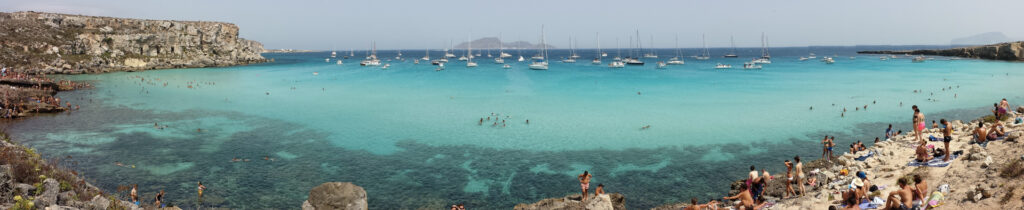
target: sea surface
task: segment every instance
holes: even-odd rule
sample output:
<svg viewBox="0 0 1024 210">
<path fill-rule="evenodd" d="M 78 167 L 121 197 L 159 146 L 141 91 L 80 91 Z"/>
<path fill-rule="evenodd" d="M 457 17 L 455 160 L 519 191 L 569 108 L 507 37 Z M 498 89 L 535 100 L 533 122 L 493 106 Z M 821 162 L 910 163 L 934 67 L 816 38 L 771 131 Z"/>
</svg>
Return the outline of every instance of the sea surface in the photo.
<svg viewBox="0 0 1024 210">
<path fill-rule="evenodd" d="M 475 69 L 453 59 L 442 72 L 424 60 L 415 65 L 412 60 L 423 56 L 425 50 L 404 50 L 404 60 L 395 59 L 396 51 L 379 51 L 389 68 L 358 66 L 364 51 L 355 52 L 357 58 L 343 59 L 345 52 L 327 62 L 330 52 L 263 55 L 277 62 L 246 66 L 61 76 L 67 79 L 94 83 L 94 89 L 58 93 L 63 100 L 81 106 L 81 110 L 31 118 L 5 125 L 15 139 L 80 172 L 96 185 L 116 195 L 119 185 L 137 184 L 148 203 L 157 191 L 166 189 L 169 203 L 186 208 L 226 207 L 244 209 L 299 208 L 313 186 L 330 181 L 352 182 L 367 189 L 370 209 L 440 208 L 461 202 L 474 209 L 500 209 L 580 192 L 576 176 L 587 169 L 608 192 L 625 193 L 628 208 L 640 209 L 697 198 L 703 201 L 724 196 L 731 181 L 742 178 L 751 164 L 783 175 L 783 161 L 799 154 L 805 161 L 820 158 L 820 138 L 833 134 L 841 147 L 857 140 L 870 144 L 890 123 L 903 130 L 910 130 L 911 105 L 919 105 L 929 121 L 941 118 L 967 120 L 985 115 L 990 105 L 1005 97 L 1013 104 L 1024 101 L 1024 63 L 931 57 L 923 63 L 913 63 L 907 55 L 882 61 L 879 55 L 857 55 L 856 50 L 883 50 L 920 47 L 865 46 L 849 47 L 771 48 L 773 64 L 764 64 L 762 70 L 742 70 L 742 63 L 760 55 L 760 48 L 738 49 L 739 58 L 692 59 L 695 49 L 683 49 L 685 64 L 658 69 L 655 63 L 676 55 L 674 49 L 657 49 L 660 59 L 645 59 L 647 65 L 615 69 L 606 67 L 615 55 L 627 56 L 631 51 L 610 49 L 601 66 L 591 64 L 595 49 L 582 49 L 577 63 L 559 63 L 568 50 L 552 50 L 550 71 L 528 70 L 527 63 L 508 58 L 511 69 L 504 69 L 483 51 Z M 194 191 L 199 180 L 209 189 L 200 203 Z M 512 55 L 530 58 L 534 50 L 508 50 Z M 713 69 L 716 63 L 731 64 L 734 69 Z M 825 56 L 834 57 L 834 65 L 819 61 Z M 720 55 L 730 49 L 714 49 L 711 55 Z M 814 52 L 818 58 L 799 61 Z M 434 49 L 429 55 L 443 55 Z"/>
</svg>

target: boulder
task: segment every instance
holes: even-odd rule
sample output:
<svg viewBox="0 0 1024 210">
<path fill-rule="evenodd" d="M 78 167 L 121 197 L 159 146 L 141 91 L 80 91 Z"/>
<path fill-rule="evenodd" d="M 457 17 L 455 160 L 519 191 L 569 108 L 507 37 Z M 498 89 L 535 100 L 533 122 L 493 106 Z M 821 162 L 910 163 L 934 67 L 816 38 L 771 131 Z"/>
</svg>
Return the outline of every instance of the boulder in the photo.
<svg viewBox="0 0 1024 210">
<path fill-rule="evenodd" d="M 13 174 L 9 165 L 2 165 L 0 168 L 0 203 L 9 203 L 13 202 L 14 193 L 15 189 L 14 180 Z"/>
<path fill-rule="evenodd" d="M 47 178 L 42 182 L 43 184 L 44 190 L 42 194 L 36 196 L 35 201 L 34 199 L 35 206 L 43 207 L 57 204 L 57 200 L 58 194 L 60 190 L 59 187 L 59 183 L 55 180 L 51 178 Z"/>
<path fill-rule="evenodd" d="M 560 198 L 548 198 L 532 204 L 518 204 L 513 208 L 516 210 L 568 210 L 573 209 L 608 210 L 621 210 L 625 209 L 625 201 L 624 196 L 618 193 L 611 193 L 598 196 L 590 196 L 586 202 L 581 202 L 582 198 L 581 194 L 575 194 Z"/>
<path fill-rule="evenodd" d="M 28 184 L 20 183 L 18 183 L 14 185 L 14 187 L 16 190 L 16 191 L 20 192 L 22 196 L 27 196 L 32 194 L 36 189 L 36 187 L 32 185 Z"/>
<path fill-rule="evenodd" d="M 57 199 L 57 204 L 59 205 L 68 206 L 72 206 L 68 204 L 72 202 L 73 202 L 76 194 L 74 191 L 66 191 L 68 192 L 63 192 L 58 194 Z"/>
<path fill-rule="evenodd" d="M 111 201 L 106 198 L 100 195 L 97 195 L 86 204 L 85 209 L 90 210 L 106 210 L 109 206 L 110 202 Z"/>
<path fill-rule="evenodd" d="M 309 193 L 308 199 L 303 203 L 303 209 L 332 209 L 355 210 L 366 210 L 368 207 L 366 191 L 362 188 L 349 182 L 328 182 L 313 188 Z"/>
</svg>

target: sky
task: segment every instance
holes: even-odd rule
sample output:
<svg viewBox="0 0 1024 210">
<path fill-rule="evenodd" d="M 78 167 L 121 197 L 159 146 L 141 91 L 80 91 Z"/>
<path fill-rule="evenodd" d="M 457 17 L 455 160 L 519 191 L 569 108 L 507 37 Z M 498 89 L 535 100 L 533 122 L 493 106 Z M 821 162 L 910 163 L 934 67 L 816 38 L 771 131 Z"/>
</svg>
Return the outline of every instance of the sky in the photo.
<svg viewBox="0 0 1024 210">
<path fill-rule="evenodd" d="M 658 1 L 636 0 L 622 1 L 600 0 L 525 0 L 503 1 L 479 0 L 367 0 L 351 1 L 321 0 L 185 0 L 173 1 L 137 0 L 0 0 L 0 12 L 34 11 L 131 18 L 218 21 L 234 23 L 240 27 L 240 36 L 263 43 L 266 49 L 365 49 L 375 40 L 379 49 L 404 49 L 445 48 L 451 40 L 458 44 L 471 38 L 496 37 L 502 33 L 505 42 L 520 40 L 538 43 L 543 24 L 547 43 L 560 47 L 568 47 L 570 35 L 576 37 L 579 48 L 593 48 L 597 46 L 597 33 L 603 48 L 618 46 L 627 47 L 629 38 L 639 31 L 644 47 L 651 47 L 650 36 L 654 35 L 653 47 L 673 48 L 677 35 L 680 47 L 701 47 L 701 34 L 705 34 L 708 47 L 728 47 L 732 35 L 738 47 L 759 47 L 762 32 L 766 34 L 772 47 L 803 46 L 892 45 L 948 45 L 951 39 L 996 31 L 1018 40 L 1024 38 L 1024 14 L 1019 13 L 1024 4 L 1022 0 L 858 0 L 854 1 L 790 0 L 775 1 L 759 0 L 664 0 Z"/>
</svg>

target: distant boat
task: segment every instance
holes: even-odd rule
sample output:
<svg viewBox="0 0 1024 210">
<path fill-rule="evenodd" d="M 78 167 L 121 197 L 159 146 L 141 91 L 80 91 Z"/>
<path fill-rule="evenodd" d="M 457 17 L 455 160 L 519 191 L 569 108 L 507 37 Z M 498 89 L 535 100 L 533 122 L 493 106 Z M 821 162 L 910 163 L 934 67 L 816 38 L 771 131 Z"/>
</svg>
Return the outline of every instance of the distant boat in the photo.
<svg viewBox="0 0 1024 210">
<path fill-rule="evenodd" d="M 325 58 L 325 62 L 329 62 L 328 63 L 330 62 L 330 58 Z"/>
<path fill-rule="evenodd" d="M 450 47 L 452 48 L 445 49 L 445 58 L 455 58 L 456 56 L 455 54 L 450 52 L 449 49 L 455 50 L 454 49 L 454 45 L 452 40 L 450 40 Z"/>
<path fill-rule="evenodd" d="M 541 44 L 542 48 L 540 52 L 539 53 L 540 59 L 535 59 L 538 57 L 534 56 L 534 60 L 529 66 L 529 68 L 533 70 L 548 70 L 548 63 L 546 59 L 547 54 L 546 50 L 546 46 L 544 36 L 544 27 L 542 24 L 541 32 L 542 36 L 541 37 Z"/>
<path fill-rule="evenodd" d="M 912 62 L 916 63 L 920 63 L 925 61 L 927 59 L 923 56 L 917 56 L 912 59 Z"/>
<path fill-rule="evenodd" d="M 725 58 L 738 58 L 735 51 L 736 51 L 736 49 L 733 36 L 730 36 L 730 40 L 732 49 L 731 52 L 728 53 L 722 56 Z"/>
<path fill-rule="evenodd" d="M 342 60 L 337 60 L 336 63 L 338 65 L 342 65 L 343 64 Z"/>
<path fill-rule="evenodd" d="M 414 64 L 419 64 L 420 62 L 419 61 L 421 60 L 415 60 L 414 58 L 413 62 L 414 60 Z"/>
<path fill-rule="evenodd" d="M 882 56 L 878 58 L 882 61 L 887 61 L 889 58 L 885 56 Z"/>
<path fill-rule="evenodd" d="M 602 55 L 604 55 L 602 51 L 601 52 L 600 41 L 600 37 L 598 32 L 597 34 L 597 48 L 598 56 L 593 59 L 592 62 L 593 65 L 599 65 L 602 63 L 601 59 Z"/>
<path fill-rule="evenodd" d="M 509 55 L 503 51 L 502 38 L 501 34 L 499 34 L 499 40 L 498 38 L 499 46 L 499 56 L 493 60 L 497 64 L 504 64 L 505 62 L 503 58 L 508 57 L 505 55 L 512 56 L 510 55 Z M 487 55 L 490 56 L 490 54 Z"/>
<path fill-rule="evenodd" d="M 381 65 L 381 61 L 377 58 L 375 42 L 372 42 L 372 50 L 370 55 L 364 60 L 360 62 L 361 67 L 362 66 L 377 66 Z"/>
<path fill-rule="evenodd" d="M 661 61 L 657 62 L 657 68 L 661 69 L 665 68 L 667 64 L 665 62 Z"/>
<path fill-rule="evenodd" d="M 715 67 L 715 69 L 730 69 L 733 67 L 730 65 L 718 63 Z"/>
<path fill-rule="evenodd" d="M 436 71 L 440 71 L 445 69 L 444 64 L 445 63 L 438 63 L 437 65 L 439 66 L 434 70 Z"/>
<path fill-rule="evenodd" d="M 799 59 L 799 61 L 805 61 L 809 59 L 810 58 L 804 57 L 801 56 Z"/>
<path fill-rule="evenodd" d="M 570 34 L 569 41 L 570 51 L 570 55 L 567 59 L 563 59 L 562 62 L 565 63 L 575 63 L 577 58 L 581 57 L 575 53 L 574 40 L 572 36 Z"/>
<path fill-rule="evenodd" d="M 610 65 L 607 65 L 611 68 L 621 68 L 625 67 L 625 63 L 624 63 L 620 61 L 614 61 L 608 64 Z"/>
<path fill-rule="evenodd" d="M 760 65 L 756 65 L 755 63 L 751 62 L 745 62 L 743 66 L 744 69 L 762 69 L 762 66 Z"/>
<path fill-rule="evenodd" d="M 672 58 L 670 58 L 667 64 L 672 65 L 681 65 L 685 64 L 681 56 L 681 50 L 678 46 L 678 35 L 676 35 L 675 40 L 676 56 Z"/>
<path fill-rule="evenodd" d="M 630 57 L 627 57 L 622 60 L 627 64 L 625 65 L 637 65 L 641 66 L 645 64 L 644 61 L 639 60 L 639 57 L 643 57 L 640 55 L 643 51 L 642 44 L 639 38 L 639 33 L 637 29 L 636 31 L 637 38 L 636 42 L 636 46 L 632 51 L 631 49 Z M 631 39 L 631 43 L 632 45 L 632 41 Z M 635 56 L 637 57 L 632 57 Z"/>
<path fill-rule="evenodd" d="M 397 57 L 396 55 L 395 60 L 401 60 L 401 56 L 402 56 L 401 50 L 398 50 Z"/>
<path fill-rule="evenodd" d="M 332 58 L 336 58 L 337 55 L 336 51 L 332 51 L 331 54 L 330 58 L 331 57 Z"/>
<path fill-rule="evenodd" d="M 508 64 L 504 64 L 503 67 L 505 69 L 510 69 L 511 67 L 512 66 Z"/>
<path fill-rule="evenodd" d="M 762 54 L 760 58 L 756 58 L 751 62 L 758 64 L 771 64 L 770 57 L 771 57 L 768 51 L 767 42 L 767 40 L 763 32 L 762 34 L 762 48 L 761 52 Z"/>
<path fill-rule="evenodd" d="M 816 57 L 815 53 L 809 53 L 808 59 L 815 59 L 818 57 Z"/>
<path fill-rule="evenodd" d="M 833 58 L 831 57 L 824 57 L 823 61 L 827 64 L 833 64 L 835 62 Z"/>
<path fill-rule="evenodd" d="M 700 60 L 706 60 L 710 59 L 710 54 L 706 44 L 706 38 L 704 34 L 702 34 L 702 42 L 703 50 L 701 54 L 701 55 L 695 57 L 695 59 Z"/>
<path fill-rule="evenodd" d="M 650 37 L 650 41 L 652 42 L 648 43 L 652 46 L 649 48 L 649 52 L 646 53 L 642 56 L 645 58 L 654 58 L 654 59 L 658 58 L 658 56 L 655 52 L 653 45 L 653 35 L 651 35 Z"/>
<path fill-rule="evenodd" d="M 429 61 L 430 60 L 429 53 L 429 49 L 425 50 L 425 56 L 421 58 L 421 59 L 425 61 Z"/>
<path fill-rule="evenodd" d="M 526 60 L 525 59 L 523 56 L 519 56 L 517 60 L 518 62 L 522 62 Z"/>
<path fill-rule="evenodd" d="M 390 66 L 390 64 L 385 64 L 380 68 L 383 69 L 388 69 Z"/>
<path fill-rule="evenodd" d="M 478 65 L 477 63 L 472 61 L 473 56 L 472 55 L 472 42 L 471 35 L 468 40 L 469 40 L 467 50 L 467 54 L 469 54 L 470 55 L 467 61 L 466 66 L 467 67 L 477 67 Z"/>
</svg>

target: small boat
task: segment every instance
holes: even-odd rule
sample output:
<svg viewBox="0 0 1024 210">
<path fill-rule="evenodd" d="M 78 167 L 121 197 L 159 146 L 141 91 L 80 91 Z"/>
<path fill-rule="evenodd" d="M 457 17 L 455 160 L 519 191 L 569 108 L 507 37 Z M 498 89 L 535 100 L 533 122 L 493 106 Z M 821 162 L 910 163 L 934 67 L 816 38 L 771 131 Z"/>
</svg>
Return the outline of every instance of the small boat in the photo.
<svg viewBox="0 0 1024 210">
<path fill-rule="evenodd" d="M 718 69 L 731 69 L 732 67 L 733 66 L 729 65 L 719 63 L 713 68 Z"/>
<path fill-rule="evenodd" d="M 467 40 L 469 40 L 467 50 L 467 54 L 469 54 L 470 55 L 467 61 L 466 66 L 467 68 L 476 67 L 479 65 L 477 63 L 472 61 L 473 56 L 472 55 L 472 41 L 471 37 Z"/>
<path fill-rule="evenodd" d="M 762 48 L 761 53 L 762 51 L 762 55 L 761 57 L 754 60 L 753 62 L 757 64 L 771 64 L 770 58 L 771 58 L 768 48 L 768 44 L 766 36 L 762 32 Z"/>
<path fill-rule="evenodd" d="M 390 64 L 385 64 L 380 68 L 383 69 L 388 69 L 390 66 Z"/>
<path fill-rule="evenodd" d="M 625 58 L 625 63 L 628 65 L 637 65 L 641 66 L 645 64 L 644 61 L 638 60 L 640 59 L 632 58 L 627 58 L 629 57 Z"/>
<path fill-rule="evenodd" d="M 314 77 L 315 76 L 318 76 L 320 74 L 317 72 L 313 72 Z"/>
<path fill-rule="evenodd" d="M 576 60 L 570 57 L 571 58 L 563 59 L 562 62 L 565 63 L 576 63 Z"/>
<path fill-rule="evenodd" d="M 657 68 L 662 69 L 666 67 L 668 65 L 664 62 L 662 61 L 658 61 L 660 62 L 657 62 Z"/>
<path fill-rule="evenodd" d="M 425 61 L 429 61 L 430 60 L 429 53 L 429 49 L 427 49 L 424 57 L 420 58 Z"/>
<path fill-rule="evenodd" d="M 804 57 L 801 56 L 799 59 L 799 61 L 805 61 L 809 59 L 810 58 Z"/>
<path fill-rule="evenodd" d="M 331 57 L 332 58 L 336 58 L 337 54 L 336 51 L 332 51 L 330 58 Z"/>
<path fill-rule="evenodd" d="M 414 60 L 414 64 L 419 64 L 420 63 L 419 60 Z"/>
<path fill-rule="evenodd" d="M 499 57 L 504 58 L 508 58 L 513 56 L 507 53 L 501 52 Z"/>
<path fill-rule="evenodd" d="M 544 27 L 543 24 L 541 30 L 542 34 L 541 39 L 541 44 L 542 48 L 540 52 L 539 56 L 534 56 L 534 60 L 529 66 L 530 69 L 535 70 L 548 70 L 549 65 L 546 59 L 547 54 L 546 51 L 546 46 L 544 38 Z M 540 59 L 536 58 L 540 57 Z"/>
<path fill-rule="evenodd" d="M 602 63 L 601 59 L 597 58 L 594 58 L 591 63 L 594 65 L 598 65 L 602 64 Z"/>
<path fill-rule="evenodd" d="M 706 38 L 704 34 L 702 34 L 702 41 L 703 49 L 702 54 L 698 56 L 694 56 L 695 59 L 700 60 L 709 60 L 710 58 L 709 50 L 708 49 L 706 43 Z"/>
<path fill-rule="evenodd" d="M 444 64 L 445 63 L 439 63 L 437 69 L 436 67 L 435 71 L 440 71 L 445 69 Z"/>
<path fill-rule="evenodd" d="M 756 65 L 755 63 L 751 62 L 745 62 L 743 66 L 744 69 L 762 69 L 762 66 L 760 65 Z"/>
<path fill-rule="evenodd" d="M 611 68 L 621 68 L 625 67 L 625 63 L 624 63 L 620 61 L 614 61 L 608 64 L 610 65 L 607 65 Z"/>
<path fill-rule="evenodd" d="M 375 42 L 372 42 L 372 50 L 370 55 L 364 60 L 360 62 L 361 67 L 362 66 L 377 66 L 381 65 L 381 61 L 377 58 L 376 51 Z"/>
<path fill-rule="evenodd" d="M 505 69 L 510 69 L 511 67 L 512 66 L 508 64 L 504 64 L 502 67 Z"/>
<path fill-rule="evenodd" d="M 325 62 L 329 62 L 328 63 L 330 62 L 330 58 L 325 58 Z"/>
<path fill-rule="evenodd" d="M 654 59 L 658 58 L 658 56 L 655 52 L 653 46 L 653 33 L 650 37 L 650 41 L 651 48 L 648 49 L 650 50 L 649 52 L 644 54 L 643 57 L 644 58 L 650 58 Z"/>
<path fill-rule="evenodd" d="M 752 60 L 753 63 L 760 64 L 771 64 L 771 61 L 767 58 L 761 57 L 763 58 L 757 58 Z"/>
<path fill-rule="evenodd" d="M 522 62 L 526 60 L 525 59 L 523 56 L 519 56 L 517 60 L 518 62 Z"/>
<path fill-rule="evenodd" d="M 678 46 L 678 35 L 676 35 L 675 41 L 676 53 L 676 57 L 669 59 L 668 64 L 671 65 L 681 65 L 685 64 L 685 63 L 681 57 L 682 56 L 682 52 L 680 48 Z"/>
<path fill-rule="evenodd" d="M 604 54 L 601 50 L 600 43 L 600 39 L 599 32 L 596 37 L 597 37 L 597 51 L 599 55 L 599 56 L 594 58 L 591 63 L 594 65 L 599 65 L 603 62 L 601 62 L 601 56 L 602 58 Z"/>
<path fill-rule="evenodd" d="M 401 60 L 401 58 L 402 54 L 400 50 L 398 50 L 397 57 L 396 55 L 395 60 Z"/>
<path fill-rule="evenodd" d="M 496 64 L 504 64 L 505 62 L 503 58 L 499 57 L 497 58 L 495 58 L 494 61 Z"/>
<path fill-rule="evenodd" d="M 833 58 L 831 57 L 824 57 L 823 61 L 827 64 L 833 64 L 835 62 Z"/>
<path fill-rule="evenodd" d="M 916 63 L 920 63 L 925 61 L 927 59 L 923 56 L 917 56 L 912 59 L 912 62 Z"/>
<path fill-rule="evenodd" d="M 815 53 L 809 53 L 808 59 L 815 59 L 818 57 L 816 57 Z"/>
<path fill-rule="evenodd" d="M 850 60 L 854 60 L 857 58 L 854 56 L 849 57 Z"/>
<path fill-rule="evenodd" d="M 889 58 L 885 56 L 882 56 L 878 58 L 882 61 L 885 61 L 889 59 Z"/>
<path fill-rule="evenodd" d="M 336 63 L 338 65 L 342 65 L 343 64 L 342 60 L 337 60 Z"/>
</svg>

